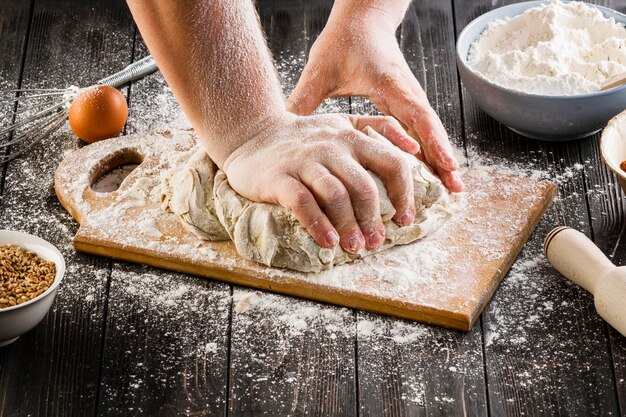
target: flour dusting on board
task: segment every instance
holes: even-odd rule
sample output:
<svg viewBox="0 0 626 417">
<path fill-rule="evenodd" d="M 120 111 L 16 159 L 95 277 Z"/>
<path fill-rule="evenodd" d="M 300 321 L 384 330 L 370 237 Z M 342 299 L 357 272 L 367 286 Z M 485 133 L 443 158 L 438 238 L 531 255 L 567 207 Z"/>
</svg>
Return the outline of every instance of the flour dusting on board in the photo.
<svg viewBox="0 0 626 417">
<path fill-rule="evenodd" d="M 548 184 L 507 177 L 479 168 L 470 169 L 463 175 L 470 193 L 452 196 L 454 217 L 433 236 L 315 274 L 268 267 L 240 258 L 230 242 L 205 242 L 183 229 L 175 215 L 160 210 L 160 179 L 179 156 L 194 145 L 194 133 L 184 130 L 164 130 L 150 134 L 136 134 L 87 147 L 64 162 L 59 168 L 57 192 L 82 214 L 81 227 L 75 241 L 119 250 L 117 257 L 126 254 L 140 254 L 148 262 L 154 257 L 195 267 L 189 272 L 206 271 L 217 277 L 244 275 L 247 285 L 314 292 L 321 299 L 338 303 L 384 310 L 383 306 L 393 305 L 400 313 L 417 318 L 428 314 L 429 319 L 444 325 L 447 315 L 454 318 L 454 326 L 467 327 L 511 261 L 509 255 L 523 235 L 534 212 L 543 210 L 551 192 Z M 123 181 L 119 189 L 109 194 L 96 193 L 90 189 L 89 182 L 102 160 L 118 152 L 131 152 L 141 156 L 144 162 Z M 345 299 L 335 298 L 341 293 Z"/>
<path fill-rule="evenodd" d="M 285 270 L 263 270 L 272 277 L 288 276 L 301 278 L 345 289 L 354 289 L 368 284 L 361 279 L 365 275 L 383 283 L 383 292 L 411 292 L 418 285 L 436 285 L 452 291 L 455 285 L 463 285 L 462 282 L 443 282 L 432 276 L 437 267 L 449 263 L 450 248 L 440 246 L 439 242 L 449 229 L 444 228 L 435 237 L 410 245 L 395 248 L 382 254 L 363 259 L 345 267 L 338 267 L 314 276 Z M 152 96 L 143 95 L 140 89 L 134 102 L 139 108 L 130 112 L 130 130 L 142 131 L 156 127 L 163 129 L 163 123 L 169 123 L 175 126 L 183 126 L 188 123 L 173 99 L 171 92 L 160 76 L 154 78 L 152 90 L 158 93 Z M 199 242 L 193 243 L 179 241 L 159 228 L 164 214 L 149 208 L 140 212 L 138 221 L 130 225 L 129 244 L 135 236 L 142 236 L 150 249 L 170 248 L 175 244 L 177 252 L 195 255 L 198 259 L 203 258 L 224 262 L 225 258 L 218 252 Z M 116 197 L 115 208 L 110 212 L 100 212 L 89 221 L 94 228 L 100 227 L 104 228 L 117 217 L 127 212 L 134 212 L 147 200 L 155 200 L 155 181 L 151 180 L 137 181 Z M 472 238 L 474 245 L 481 246 L 482 255 L 487 259 L 494 259 L 502 255 L 496 242 L 492 245 L 484 245 L 486 237 L 477 231 Z M 278 68 L 289 90 L 295 84 L 295 80 L 285 79 L 290 73 L 289 65 L 303 65 L 304 57 L 299 56 L 278 60 L 286 65 L 285 69 Z M 480 177 L 485 182 L 493 168 L 477 164 L 472 175 Z M 166 172 L 169 161 L 165 161 L 153 168 L 152 172 L 159 172 L 153 178 L 159 178 Z M 475 228 L 479 228 L 478 219 L 469 217 L 465 223 L 470 232 Z M 465 208 L 463 198 L 459 195 L 455 208 L 461 215 Z M 513 174 L 520 175 L 519 169 L 498 166 Z M 371 295 L 380 295 L 381 288 L 370 288 Z M 163 145 L 171 140 L 180 141 L 180 137 L 164 138 Z M 467 269 L 467 265 L 451 266 L 460 270 Z M 325 111 L 334 111 L 333 104 L 329 103 Z M 541 174 L 531 173 L 530 177 L 549 177 Z M 162 144 L 154 143 L 156 153 Z M 502 190 L 506 193 L 515 190 Z M 237 266 L 235 261 L 230 267 Z"/>
<path fill-rule="evenodd" d="M 184 370 L 170 380 L 152 381 L 159 389 L 172 389 L 194 381 L 194 369 L 208 369 L 218 374 L 226 360 L 228 346 L 232 346 L 231 368 L 240 384 L 254 394 L 255 387 L 262 386 L 271 394 L 279 394 L 294 386 L 300 390 L 319 386 L 320 378 L 326 371 L 310 367 L 320 356 L 336 380 L 352 380 L 357 356 L 360 375 L 381 386 L 402 376 L 399 396 L 408 404 L 441 409 L 455 400 L 446 395 L 450 389 L 432 383 L 434 376 L 463 381 L 462 391 L 468 404 L 482 401 L 483 356 L 479 327 L 475 327 L 468 335 L 340 307 L 226 285 L 210 280 L 116 262 L 114 266 L 111 293 L 119 297 L 108 300 L 110 313 L 109 335 L 145 339 L 147 347 L 128 359 L 130 378 L 126 395 L 132 398 L 149 381 L 152 369 L 176 367 Z M 557 298 L 553 283 L 547 292 L 544 281 L 535 277 L 546 272 L 539 251 L 532 250 L 524 255 L 521 267 L 514 266 L 510 287 L 508 278 L 504 281 L 505 294 L 492 303 L 498 321 L 487 329 L 490 351 L 511 349 L 523 353 L 528 343 L 534 343 L 532 326 L 540 328 L 561 307 L 559 303 L 538 312 L 527 311 Z M 182 120 L 169 90 L 158 75 L 138 82 L 151 88 L 133 88 L 128 132 L 146 133 L 171 121 Z M 539 153 L 531 165 L 516 165 L 467 149 L 476 174 L 486 176 L 494 170 L 537 179 L 550 179 L 563 185 L 583 179 L 583 170 L 592 166 L 591 161 L 585 161 L 583 166 L 565 166 L 559 171 L 542 169 L 542 160 L 551 156 Z M 62 296 L 57 304 L 58 310 L 71 311 L 63 300 L 82 300 L 85 311 L 94 311 L 103 301 L 101 295 L 108 279 L 106 268 L 102 268 L 93 279 L 93 291 L 85 292 L 84 278 L 70 263 L 72 280 L 66 280 L 60 290 Z M 140 222 L 131 230 L 142 236 L 164 234 L 160 239 L 149 244 L 157 247 L 163 244 L 167 230 L 161 230 L 158 217 L 147 219 L 158 212 L 145 211 L 145 223 Z M 184 243 L 179 250 L 217 261 L 221 254 L 204 246 Z M 538 363 L 529 376 L 519 375 L 516 380 L 528 384 L 546 377 L 551 370 Z M 432 240 L 424 242 L 423 257 L 430 251 L 445 262 L 447 251 Z M 117 400 L 121 395 L 105 385 L 102 394 Z M 337 281 L 345 278 L 344 271 L 329 271 Z M 573 357 L 566 348 L 555 350 L 573 362 Z M 233 310 L 231 339 L 227 341 L 229 317 Z M 393 267 L 402 271 L 404 262 L 401 254 Z M 127 202 L 122 211 L 136 211 L 135 203 Z M 409 246 L 394 250 L 411 256 Z M 606 190 L 590 189 L 590 195 L 599 196 Z M 536 306 L 527 303 L 540 293 Z M 426 262 L 420 269 L 426 273 L 431 268 Z M 546 359 L 558 364 L 561 359 L 552 356 Z M 368 263 L 354 265 L 364 271 Z M 76 256 L 68 246 L 64 252 Z M 540 242 L 534 241 L 531 247 L 540 247 Z M 418 285 L 424 279 L 413 276 Z M 358 285 L 348 279 L 346 286 Z M 358 355 L 351 349 L 358 344 Z M 337 111 L 332 102 L 329 111 Z M 72 236 L 75 228 L 65 232 Z M 398 280 L 400 286 L 410 282 Z M 298 363 L 298 372 L 291 372 Z M 520 313 L 522 326 L 516 318 Z"/>
<path fill-rule="evenodd" d="M 441 240 L 453 230 L 454 226 L 445 225 L 431 237 L 426 238 L 412 244 L 398 246 L 377 254 L 357 260 L 349 264 L 336 266 L 329 270 L 314 274 L 310 274 L 280 269 L 270 269 L 266 272 L 271 276 L 288 276 L 333 287 L 339 290 L 356 290 L 376 296 L 387 296 L 391 294 L 414 294 L 418 291 L 423 291 L 424 287 L 438 287 L 441 292 L 457 292 L 459 287 L 464 285 L 464 281 L 458 281 L 448 280 L 439 275 L 443 269 L 456 270 L 465 270 L 468 275 L 473 275 L 472 266 L 468 264 L 456 265 L 448 262 L 451 255 L 449 247 L 442 246 Z M 462 216 L 467 206 L 463 195 L 457 195 L 452 198 L 451 210 Z M 436 305 L 437 300 L 433 298 L 431 302 Z"/>
<path fill-rule="evenodd" d="M 95 168 L 88 169 L 89 173 L 82 172 L 66 192 L 86 215 L 81 230 L 90 230 L 94 238 L 112 240 L 124 250 L 139 251 L 149 250 L 209 265 L 216 265 L 231 271 L 244 269 L 252 273 L 266 276 L 269 281 L 279 283 L 287 281 L 313 284 L 320 288 L 330 288 L 340 291 L 357 292 L 369 297 L 412 303 L 419 299 L 420 305 L 436 307 L 449 301 L 462 310 L 483 296 L 480 292 L 464 301 L 463 297 L 477 289 L 475 282 L 477 258 L 490 268 L 499 268 L 506 260 L 507 252 L 502 248 L 505 242 L 515 239 L 520 226 L 527 221 L 525 212 L 510 210 L 495 223 L 482 220 L 483 216 L 492 217 L 494 213 L 482 213 L 494 196 L 484 190 L 497 190 L 500 199 L 506 200 L 514 197 L 521 191 L 526 194 L 524 205 L 531 207 L 537 203 L 537 195 L 522 183 L 493 182 L 492 168 L 477 163 L 465 174 L 468 181 L 482 184 L 480 190 L 476 189 L 468 195 L 453 195 L 455 218 L 431 238 L 395 248 L 348 265 L 337 266 L 320 274 L 309 274 L 279 269 L 272 269 L 246 261 L 237 257 L 226 256 L 218 244 L 203 242 L 188 234 L 179 235 L 179 224 L 171 215 L 160 210 L 158 185 L 174 160 L 193 146 L 193 134 L 189 131 L 160 127 L 160 133 L 131 135 L 124 139 L 125 146 L 143 155 L 142 174 L 132 173 L 122 181 L 121 188 L 109 194 L 95 193 L 96 198 L 108 199 L 109 208 L 105 210 L 93 209 L 83 194 Z M 71 161 L 72 167 L 93 164 L 115 148 L 115 140 L 91 146 Z M 163 86 L 164 98 L 157 101 L 167 103 L 169 99 L 167 88 Z M 463 229 L 465 236 L 455 242 L 457 229 Z M 470 215 L 471 207 L 482 207 L 481 211 Z M 507 167 L 512 174 L 520 174 L 516 168 Z M 180 120 L 178 110 L 172 114 Z M 121 219 L 127 219 L 120 230 Z"/>
</svg>

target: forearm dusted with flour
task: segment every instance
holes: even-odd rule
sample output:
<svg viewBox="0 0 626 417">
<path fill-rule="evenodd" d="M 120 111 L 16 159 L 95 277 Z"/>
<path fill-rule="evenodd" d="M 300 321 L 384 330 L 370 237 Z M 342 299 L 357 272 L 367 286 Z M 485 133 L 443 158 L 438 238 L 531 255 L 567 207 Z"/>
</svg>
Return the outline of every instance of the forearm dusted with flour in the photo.
<svg viewBox="0 0 626 417">
<path fill-rule="evenodd" d="M 406 61 L 394 34 L 405 16 L 410 0 L 336 0 L 327 24 L 311 48 L 308 61 L 298 82 L 287 101 L 287 110 L 300 115 L 310 114 L 327 98 L 345 96 L 366 96 L 382 113 L 398 119 L 416 141 L 391 141 L 405 151 L 414 154 L 420 151 L 423 156 L 451 191 L 462 191 L 463 185 L 457 173 L 459 166 L 455 158 L 445 129 L 437 114 L 428 101 L 428 97 Z"/>
<path fill-rule="evenodd" d="M 128 4 L 144 39 L 185 113 L 198 133 L 202 143 L 213 160 L 221 167 L 227 157 L 245 141 L 285 114 L 282 92 L 252 1 L 213 0 L 209 1 L 187 0 L 128 0 Z"/>
<path fill-rule="evenodd" d="M 250 200 L 280 205 L 290 210 L 320 246 L 332 248 L 340 244 L 347 252 L 356 253 L 364 248 L 375 249 L 384 243 L 386 230 L 381 218 L 378 188 L 367 169 L 383 178 L 396 212 L 394 219 L 399 225 L 410 225 L 415 218 L 415 202 L 411 168 L 406 156 L 398 148 L 364 134 L 361 130 L 370 125 L 395 143 L 411 143 L 411 139 L 394 118 L 334 114 L 328 115 L 300 116 L 286 111 L 280 86 L 251 0 L 128 0 L 133 16 L 161 70 L 212 159 L 221 167 L 234 191 Z"/>
</svg>

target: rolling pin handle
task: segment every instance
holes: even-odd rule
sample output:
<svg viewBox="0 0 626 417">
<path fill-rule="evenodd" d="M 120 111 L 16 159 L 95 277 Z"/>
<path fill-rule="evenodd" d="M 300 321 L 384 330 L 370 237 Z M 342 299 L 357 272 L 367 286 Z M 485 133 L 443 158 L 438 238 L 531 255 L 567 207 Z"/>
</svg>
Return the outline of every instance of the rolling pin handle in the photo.
<svg viewBox="0 0 626 417">
<path fill-rule="evenodd" d="M 554 229 L 547 235 L 544 244 L 544 251 L 546 256 L 555 269 L 571 280 L 592 293 L 594 293 L 596 282 L 609 272 L 615 267 L 596 245 L 583 234 L 575 230 L 568 227 L 561 226 Z"/>
</svg>

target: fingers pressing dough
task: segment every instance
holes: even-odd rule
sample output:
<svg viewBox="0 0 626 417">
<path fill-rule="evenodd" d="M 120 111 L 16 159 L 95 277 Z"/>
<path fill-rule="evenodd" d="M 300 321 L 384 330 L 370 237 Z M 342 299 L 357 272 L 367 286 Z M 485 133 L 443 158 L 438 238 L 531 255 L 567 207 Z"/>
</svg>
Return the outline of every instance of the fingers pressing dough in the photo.
<svg viewBox="0 0 626 417">
<path fill-rule="evenodd" d="M 342 250 L 340 246 L 330 249 L 319 246 L 289 210 L 273 204 L 252 202 L 237 194 L 230 186 L 224 173 L 218 169 L 201 147 L 197 146 L 180 158 L 165 177 L 162 183 L 162 196 L 163 208 L 176 214 L 184 227 L 201 239 L 215 241 L 232 239 L 241 257 L 270 266 L 291 269 L 304 272 L 319 272 L 340 264 L 384 250 L 396 245 L 407 244 L 432 234 L 451 217 L 447 190 L 426 165 L 411 155 L 406 154 L 411 166 L 416 211 L 415 220 L 410 226 L 399 226 L 392 220 L 395 210 L 389 198 L 383 180 L 368 170 L 379 192 L 381 217 L 386 230 L 385 243 L 375 250 L 364 250 L 357 254 L 350 254 Z M 387 140 L 368 127 L 363 131 L 371 137 L 392 146 Z"/>
</svg>

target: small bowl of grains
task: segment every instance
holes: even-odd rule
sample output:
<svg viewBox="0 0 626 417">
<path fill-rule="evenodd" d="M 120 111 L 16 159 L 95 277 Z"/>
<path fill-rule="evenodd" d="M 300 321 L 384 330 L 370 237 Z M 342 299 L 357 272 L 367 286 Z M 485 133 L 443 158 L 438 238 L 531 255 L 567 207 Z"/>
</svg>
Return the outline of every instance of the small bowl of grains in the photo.
<svg viewBox="0 0 626 417">
<path fill-rule="evenodd" d="M 602 133 L 600 147 L 602 158 L 611 171 L 613 171 L 617 176 L 621 186 L 626 194 L 626 110 L 609 121 L 607 126 Z"/>
<path fill-rule="evenodd" d="M 59 285 L 65 273 L 65 261 L 58 249 L 48 242 L 38 237 L 24 233 L 6 230 L 0 230 L 0 347 L 8 345 L 33 328 L 46 316 L 54 300 Z"/>
<path fill-rule="evenodd" d="M 456 50 L 457 65 L 464 86 L 476 102 L 485 112 L 517 133 L 532 138 L 550 141 L 566 141 L 590 136 L 604 127 L 609 120 L 626 108 L 626 85 L 611 81 L 626 73 L 626 15 L 608 8 L 576 1 L 551 0 L 514 3 L 483 14 L 467 25 L 458 38 Z"/>
</svg>

